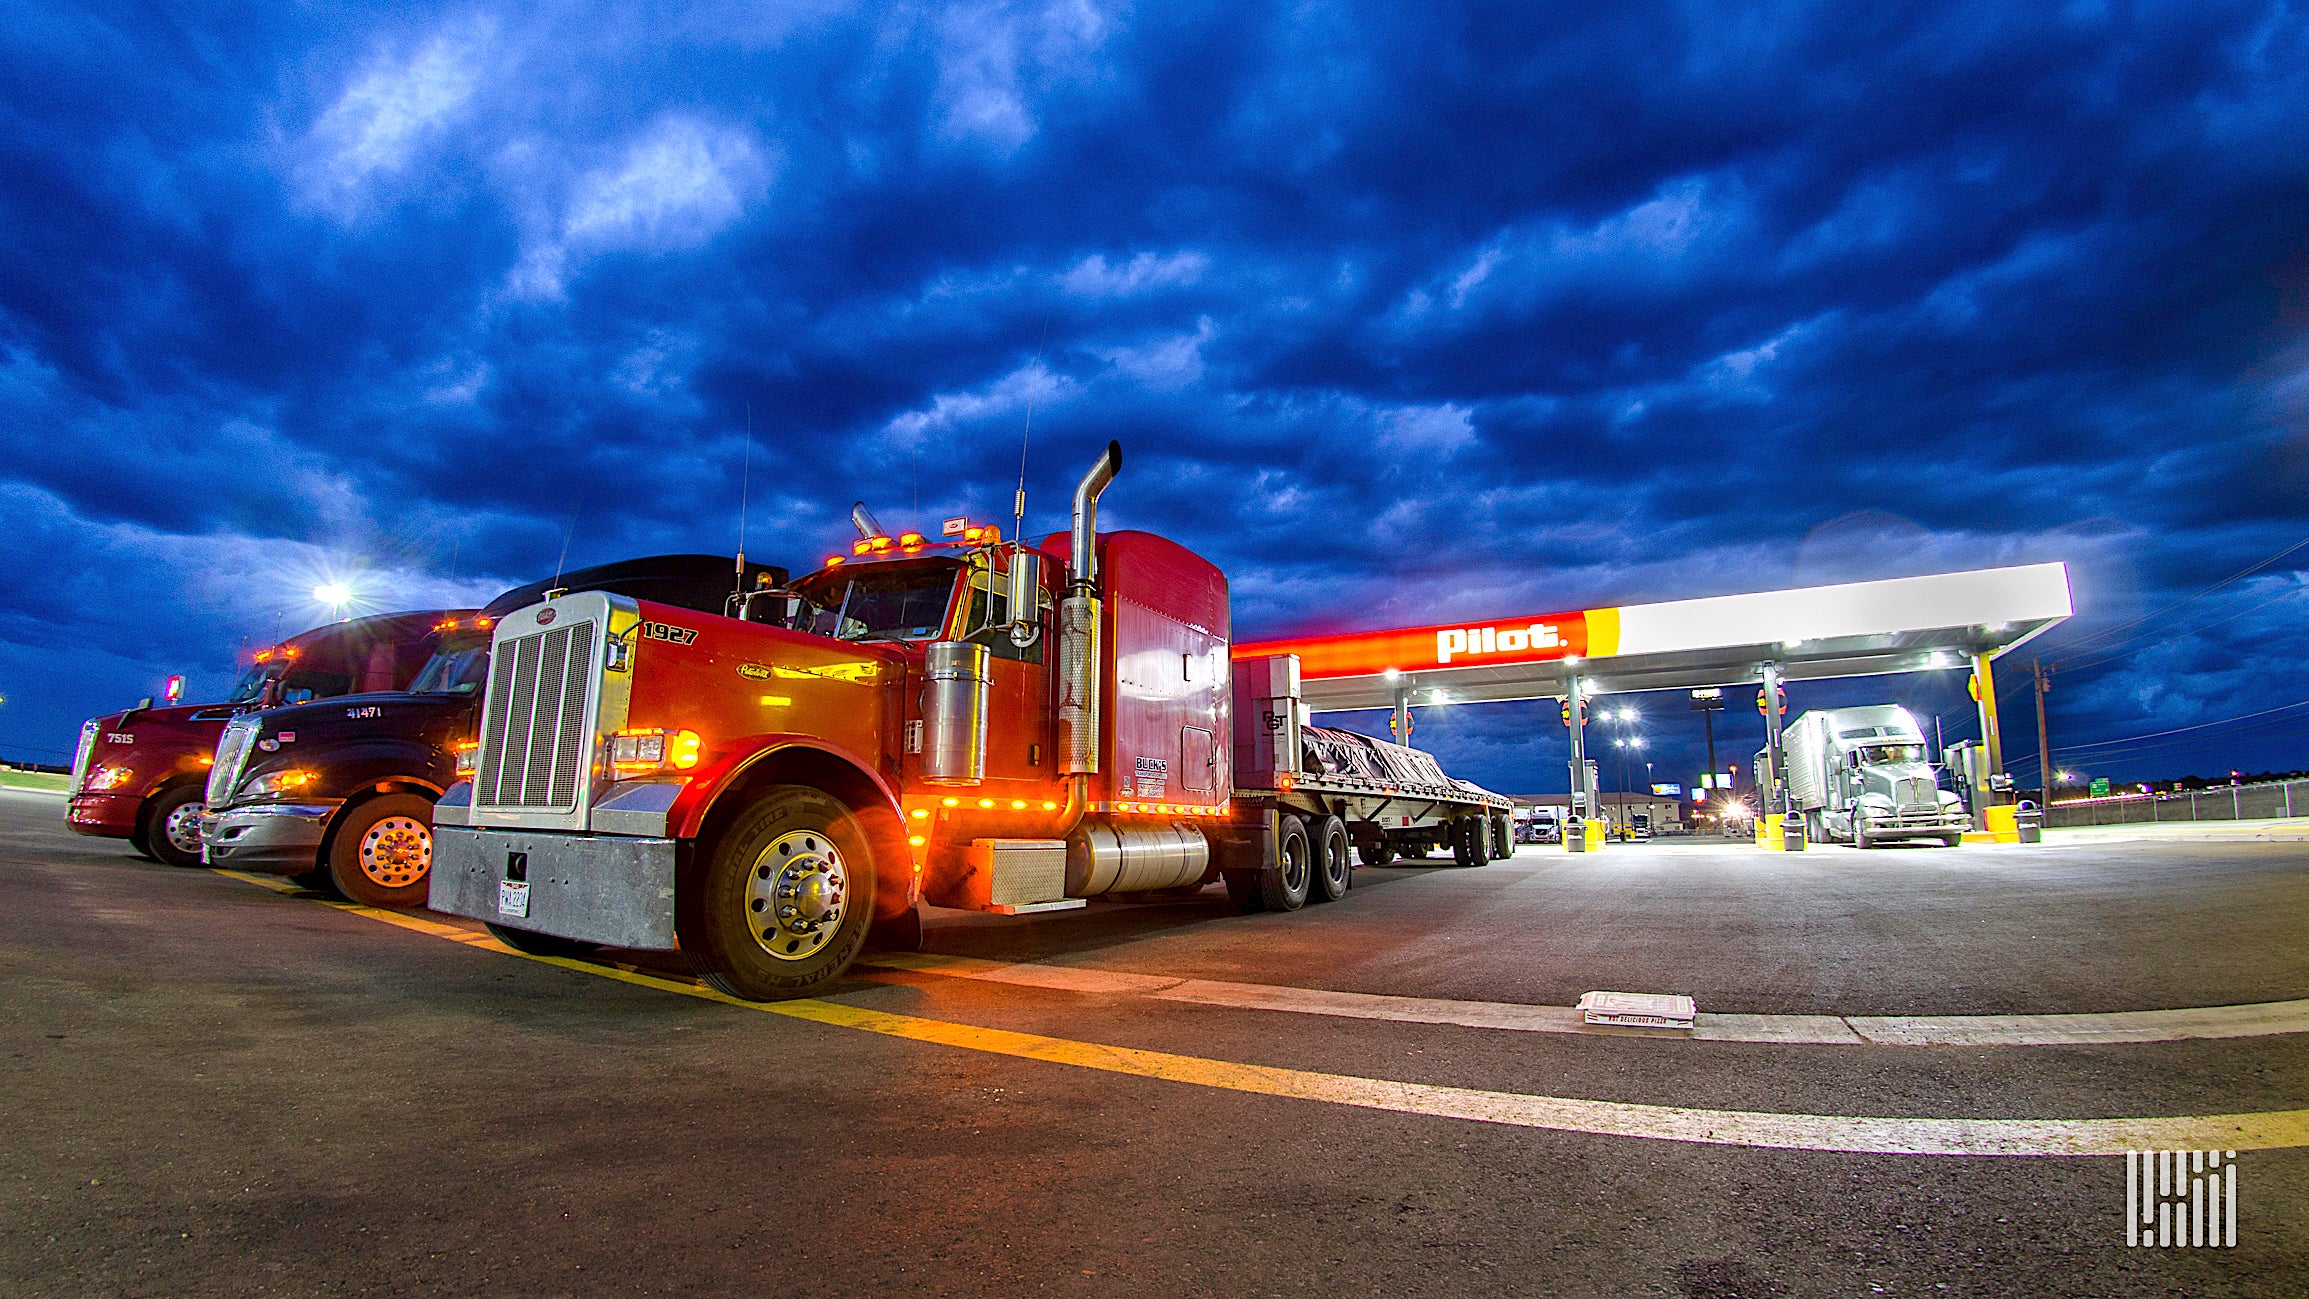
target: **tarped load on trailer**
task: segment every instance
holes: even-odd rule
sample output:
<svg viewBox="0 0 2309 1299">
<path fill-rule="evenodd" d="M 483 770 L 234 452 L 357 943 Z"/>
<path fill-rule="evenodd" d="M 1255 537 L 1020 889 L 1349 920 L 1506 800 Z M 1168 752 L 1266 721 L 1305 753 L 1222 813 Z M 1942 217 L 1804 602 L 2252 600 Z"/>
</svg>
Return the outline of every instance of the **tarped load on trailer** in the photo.
<svg viewBox="0 0 2309 1299">
<path fill-rule="evenodd" d="M 1303 771 L 1310 775 L 1350 777 L 1418 792 L 1452 794 L 1463 785 L 1445 774 L 1430 753 L 1338 729 L 1308 726 L 1301 728 Z"/>
</svg>

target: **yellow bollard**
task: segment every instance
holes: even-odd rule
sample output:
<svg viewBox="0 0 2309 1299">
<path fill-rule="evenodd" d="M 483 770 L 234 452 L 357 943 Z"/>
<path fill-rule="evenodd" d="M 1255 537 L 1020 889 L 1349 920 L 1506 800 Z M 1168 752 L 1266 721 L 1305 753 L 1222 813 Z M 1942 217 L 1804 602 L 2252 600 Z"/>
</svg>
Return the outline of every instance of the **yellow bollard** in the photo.
<svg viewBox="0 0 2309 1299">
<path fill-rule="evenodd" d="M 1991 805 L 1984 811 L 1988 831 L 1993 835 L 1995 842 L 2002 844 L 2018 844 L 2020 839 L 2016 818 L 2018 808 L 2014 805 Z"/>
<path fill-rule="evenodd" d="M 1756 834 L 1756 846 L 1767 851 L 1785 851 L 1785 841 L 1783 829 L 1784 814 L 1770 813 L 1759 819 Z"/>
</svg>

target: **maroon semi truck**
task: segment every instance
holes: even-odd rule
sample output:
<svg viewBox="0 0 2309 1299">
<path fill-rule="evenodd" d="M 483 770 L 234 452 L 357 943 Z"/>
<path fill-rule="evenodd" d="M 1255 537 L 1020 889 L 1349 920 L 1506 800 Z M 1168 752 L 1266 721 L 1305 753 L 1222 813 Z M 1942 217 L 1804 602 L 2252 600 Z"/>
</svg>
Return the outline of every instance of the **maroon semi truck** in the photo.
<svg viewBox="0 0 2309 1299">
<path fill-rule="evenodd" d="M 215 746 L 228 720 L 242 712 L 366 691 L 407 689 L 445 627 L 472 619 L 472 610 L 439 610 L 370 616 L 315 628 L 257 654 L 234 689 L 221 702 L 153 708 L 149 699 L 125 712 L 94 718 L 82 726 L 65 817 L 71 829 L 85 834 L 128 839 L 137 852 L 174 866 L 197 866 L 201 860 L 199 817 Z"/>
</svg>

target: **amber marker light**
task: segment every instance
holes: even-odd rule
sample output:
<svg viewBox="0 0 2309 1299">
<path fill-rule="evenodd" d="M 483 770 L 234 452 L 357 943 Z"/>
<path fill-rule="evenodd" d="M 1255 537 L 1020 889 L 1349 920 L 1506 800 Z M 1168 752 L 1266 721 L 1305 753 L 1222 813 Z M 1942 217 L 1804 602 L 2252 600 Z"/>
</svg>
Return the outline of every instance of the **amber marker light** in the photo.
<svg viewBox="0 0 2309 1299">
<path fill-rule="evenodd" d="M 1023 810 L 1027 808 L 1027 803 L 1023 800 L 1014 800 L 1012 804 L 1013 810 Z"/>
<path fill-rule="evenodd" d="M 789 696 L 765 695 L 759 697 L 760 706 L 780 708 L 791 707 L 792 701 Z"/>
<path fill-rule="evenodd" d="M 920 547 L 925 543 L 922 535 L 917 533 L 906 533 L 901 536 L 898 543 L 901 548 L 909 550 Z"/>
<path fill-rule="evenodd" d="M 982 809 L 991 809 L 995 805 L 993 799 L 979 799 L 978 806 Z"/>
<path fill-rule="evenodd" d="M 853 544 L 853 554 L 862 555 L 869 553 L 873 547 L 872 539 L 861 539 Z"/>
<path fill-rule="evenodd" d="M 951 808 L 958 807 L 960 803 L 959 799 L 955 797 L 947 797 L 942 800 L 942 805 Z"/>
<path fill-rule="evenodd" d="M 926 843 L 926 837 L 919 835 L 909 836 L 908 842 L 911 846 L 920 847 Z"/>
<path fill-rule="evenodd" d="M 674 733 L 668 740 L 668 760 L 676 769 L 687 769 L 695 767 L 699 760 L 699 751 L 702 741 L 696 733 L 685 729 Z"/>
<path fill-rule="evenodd" d="M 846 557 L 837 555 L 827 557 L 825 563 L 825 567 L 830 568 L 838 566 L 845 562 Z"/>
<path fill-rule="evenodd" d="M 909 812 L 912 819 L 927 819 L 930 814 L 927 809 L 917 808 Z"/>
<path fill-rule="evenodd" d="M 1044 811 L 1057 811 L 1059 805 L 1054 801 L 1045 801 L 1042 805 Z"/>
</svg>

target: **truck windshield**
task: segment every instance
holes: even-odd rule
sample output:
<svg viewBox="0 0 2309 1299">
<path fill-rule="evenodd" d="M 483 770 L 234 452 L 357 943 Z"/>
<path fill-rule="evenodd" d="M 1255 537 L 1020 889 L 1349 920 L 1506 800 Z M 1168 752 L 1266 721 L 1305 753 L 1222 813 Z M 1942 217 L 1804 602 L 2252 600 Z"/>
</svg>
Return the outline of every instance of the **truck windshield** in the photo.
<svg viewBox="0 0 2309 1299">
<path fill-rule="evenodd" d="M 1854 751 L 1855 759 L 1862 765 L 1886 765 L 1923 762 L 1922 746 L 1913 744 L 1879 744 L 1862 746 Z"/>
<path fill-rule="evenodd" d="M 490 655 L 489 641 L 476 638 L 460 638 L 442 643 L 420 671 L 410 687 L 412 693 L 438 693 L 471 694 L 478 690 L 486 677 Z"/>
<path fill-rule="evenodd" d="M 848 641 L 934 638 L 943 633 L 956 569 L 951 566 L 925 567 L 907 566 L 860 574 L 849 582 L 840 601 L 835 636 Z"/>
<path fill-rule="evenodd" d="M 282 665 L 274 663 L 253 665 L 237 683 L 224 702 L 234 704 L 253 703 L 258 701 L 268 682 L 279 674 Z"/>
</svg>

